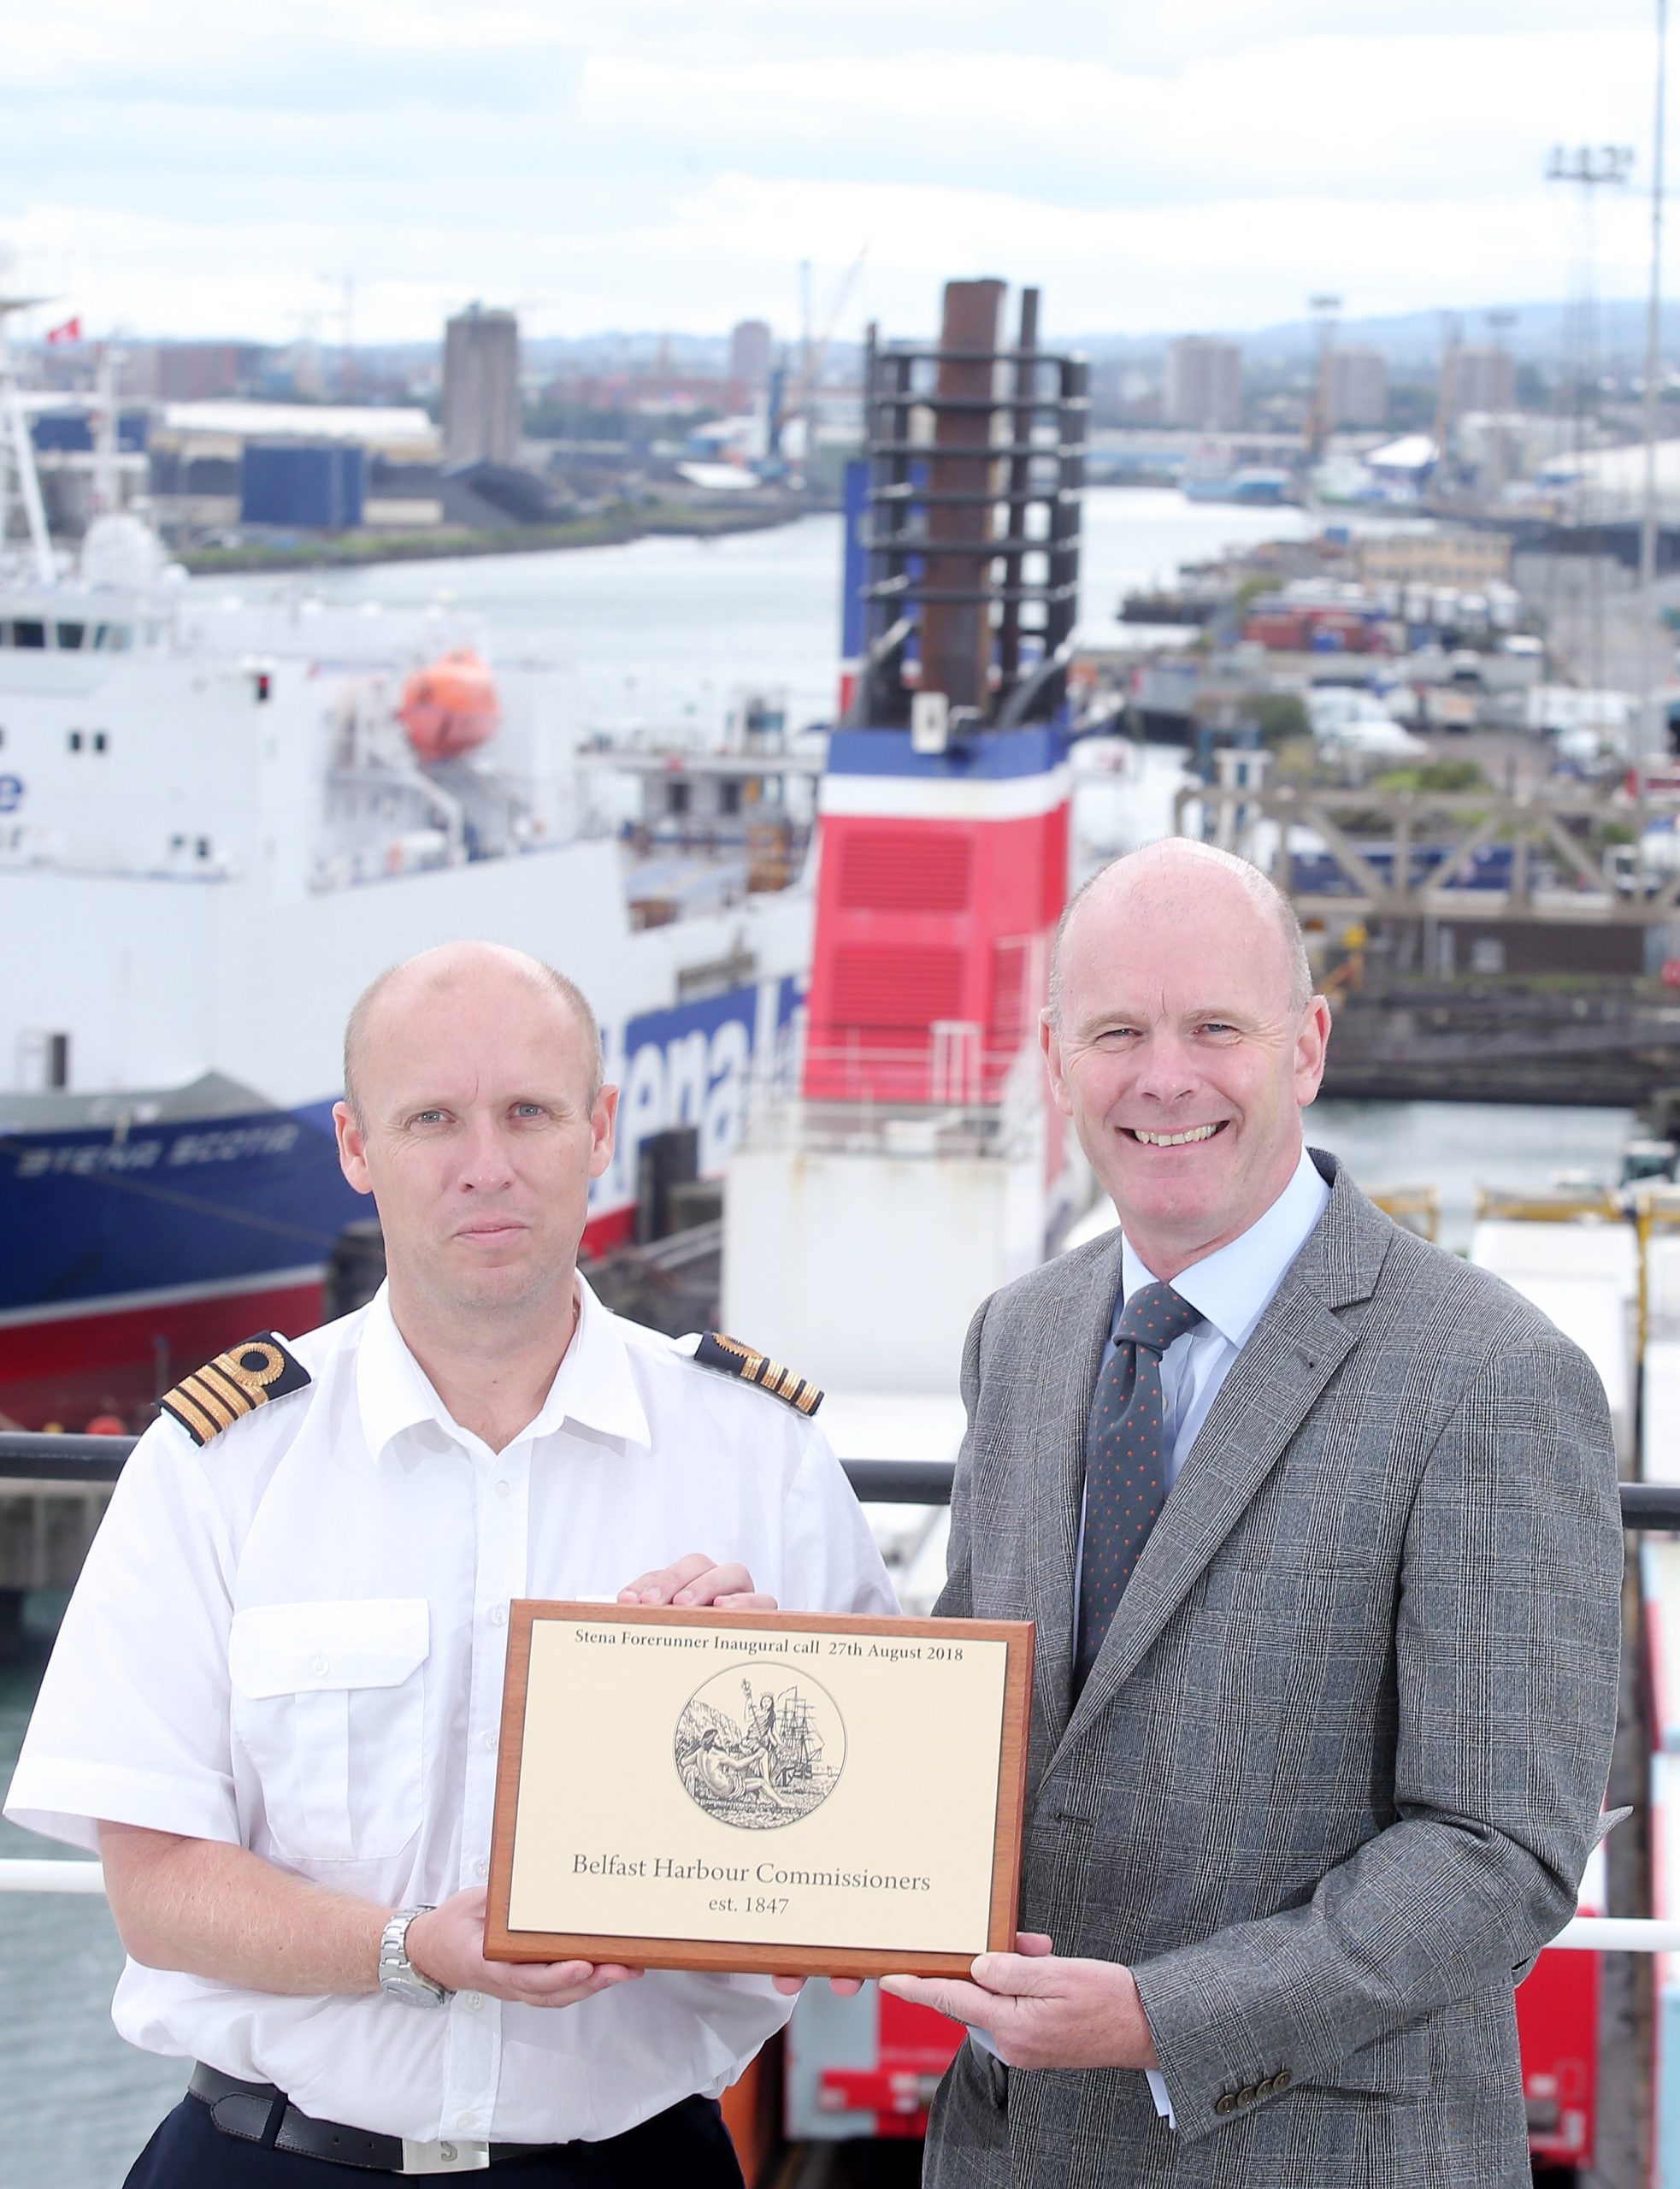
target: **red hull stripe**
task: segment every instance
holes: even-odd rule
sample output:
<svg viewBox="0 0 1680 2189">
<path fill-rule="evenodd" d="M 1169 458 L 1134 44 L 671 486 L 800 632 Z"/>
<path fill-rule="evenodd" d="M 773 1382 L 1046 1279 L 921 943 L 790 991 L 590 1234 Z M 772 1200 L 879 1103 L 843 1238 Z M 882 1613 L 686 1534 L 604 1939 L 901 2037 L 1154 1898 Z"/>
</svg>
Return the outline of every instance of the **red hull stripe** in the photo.
<svg viewBox="0 0 1680 2189">
<path fill-rule="evenodd" d="M 32 1430 L 52 1421 L 78 1431 L 93 1413 L 114 1412 L 142 1427 L 157 1396 L 186 1373 L 260 1329 L 293 1336 L 317 1326 L 323 1315 L 322 1273 L 287 1272 L 280 1283 L 237 1284 L 202 1295 L 79 1304 L 12 1325 L 0 1325 L 0 1417 Z M 628 1207 L 605 1213 L 587 1226 L 583 1243 L 586 1254 L 599 1255 L 628 1242 L 634 1234 L 635 1209 Z"/>
</svg>

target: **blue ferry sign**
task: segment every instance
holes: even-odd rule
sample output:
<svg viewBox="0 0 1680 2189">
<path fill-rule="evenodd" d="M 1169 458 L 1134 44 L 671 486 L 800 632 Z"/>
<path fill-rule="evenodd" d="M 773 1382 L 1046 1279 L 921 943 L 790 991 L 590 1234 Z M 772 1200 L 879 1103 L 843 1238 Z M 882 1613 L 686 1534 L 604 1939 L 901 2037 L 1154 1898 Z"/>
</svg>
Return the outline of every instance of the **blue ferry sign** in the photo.
<svg viewBox="0 0 1680 2189">
<path fill-rule="evenodd" d="M 9 814 L 16 811 L 22 803 L 24 793 L 23 780 L 15 775 L 0 774 L 0 814 Z"/>
</svg>

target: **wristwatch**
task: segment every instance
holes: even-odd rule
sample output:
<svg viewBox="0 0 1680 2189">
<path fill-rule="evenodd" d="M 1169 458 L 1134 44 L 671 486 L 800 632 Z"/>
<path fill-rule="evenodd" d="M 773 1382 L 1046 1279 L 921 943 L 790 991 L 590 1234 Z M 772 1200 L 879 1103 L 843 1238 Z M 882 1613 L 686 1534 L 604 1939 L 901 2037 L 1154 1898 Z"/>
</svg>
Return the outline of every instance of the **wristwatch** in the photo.
<svg viewBox="0 0 1680 2189">
<path fill-rule="evenodd" d="M 379 1962 L 380 1989 L 416 2008 L 439 2007 L 452 1995 L 447 1989 L 416 1968 L 409 1956 L 406 1942 L 409 1926 L 416 1915 L 431 1911 L 432 1904 L 416 1904 L 402 1909 L 390 1919 L 382 1931 Z"/>
</svg>

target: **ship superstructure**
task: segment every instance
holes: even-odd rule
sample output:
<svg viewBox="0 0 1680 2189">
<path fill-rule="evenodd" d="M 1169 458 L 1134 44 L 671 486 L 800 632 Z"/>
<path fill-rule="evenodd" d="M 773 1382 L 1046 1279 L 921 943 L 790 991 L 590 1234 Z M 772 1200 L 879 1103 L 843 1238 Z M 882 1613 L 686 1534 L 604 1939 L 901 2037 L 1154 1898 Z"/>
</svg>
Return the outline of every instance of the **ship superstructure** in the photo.
<svg viewBox="0 0 1680 2189">
<path fill-rule="evenodd" d="M 143 516 L 108 511 L 95 519 L 74 573 L 38 552 L 0 585 L 0 929 L 8 941 L 0 995 L 0 1413 L 23 1425 L 143 1405 L 167 1386 L 168 1370 L 262 1326 L 297 1331 L 320 1319 L 323 1266 L 343 1226 L 370 1213 L 339 1177 L 330 1130 L 343 1023 L 352 1000 L 381 968 L 437 941 L 475 935 L 532 950 L 577 977 L 603 1019 L 610 1076 L 623 1088 L 618 1159 L 597 1187 L 587 1244 L 598 1249 L 629 1236 L 642 1144 L 672 1124 L 698 1129 L 701 1170 L 716 1172 L 738 1133 L 752 1063 L 791 1015 L 809 959 L 811 904 L 791 856 L 764 887 L 745 846 L 655 847 L 640 861 L 601 793 L 611 755 L 575 720 L 565 670 L 544 658 L 493 658 L 483 630 L 445 606 L 392 612 L 295 596 L 261 604 L 216 598 L 168 566 Z"/>
</svg>

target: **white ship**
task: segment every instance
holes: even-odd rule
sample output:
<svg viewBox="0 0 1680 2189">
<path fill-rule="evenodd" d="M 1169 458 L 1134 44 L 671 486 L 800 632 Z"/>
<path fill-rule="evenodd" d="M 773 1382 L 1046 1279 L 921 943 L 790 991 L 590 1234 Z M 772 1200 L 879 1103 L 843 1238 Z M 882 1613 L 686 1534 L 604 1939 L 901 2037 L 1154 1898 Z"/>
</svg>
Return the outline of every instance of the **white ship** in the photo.
<svg viewBox="0 0 1680 2189">
<path fill-rule="evenodd" d="M 784 821 L 768 889 L 750 889 L 745 829 L 727 846 L 627 839 L 598 804 L 610 755 L 567 717 L 564 680 L 551 663 L 488 657 L 483 633 L 445 608 L 396 612 L 335 607 L 306 598 L 251 606 L 189 586 L 138 515 L 96 516 L 74 574 L 59 571 L 41 525 L 21 409 L 13 394 L 0 426 L 32 535 L 30 563 L 0 582 L 0 1412 L 24 1426 L 144 1404 L 181 1364 L 262 1326 L 296 1331 L 318 1319 L 325 1261 L 344 1224 L 368 1213 L 339 1176 L 329 1125 L 348 1006 L 382 967 L 441 940 L 478 935 L 531 950 L 575 976 L 602 1017 L 610 1075 L 623 1089 L 617 1159 L 596 1190 L 586 1246 L 596 1251 L 630 1234 L 642 1143 L 670 1124 L 698 1127 L 701 1172 L 717 1171 L 738 1135 L 752 1063 L 791 1015 L 810 956 L 811 900 L 797 875 L 803 835 Z M 734 804 L 780 778 L 761 735 L 710 764 Z"/>
</svg>

